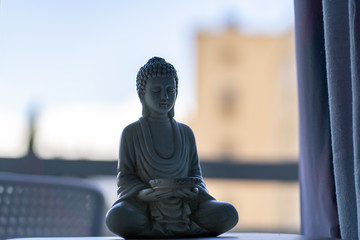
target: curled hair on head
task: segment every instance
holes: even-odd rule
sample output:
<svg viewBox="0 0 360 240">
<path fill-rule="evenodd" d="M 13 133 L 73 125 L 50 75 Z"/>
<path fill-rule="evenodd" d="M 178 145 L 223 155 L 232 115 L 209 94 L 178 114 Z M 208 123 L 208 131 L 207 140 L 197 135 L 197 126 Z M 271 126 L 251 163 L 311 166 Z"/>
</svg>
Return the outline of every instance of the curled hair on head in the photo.
<svg viewBox="0 0 360 240">
<path fill-rule="evenodd" d="M 143 97 L 145 93 L 145 87 L 148 80 L 157 77 L 173 77 L 175 80 L 175 91 L 177 97 L 178 89 L 178 78 L 176 70 L 173 65 L 165 61 L 165 59 L 158 57 L 154 57 L 149 59 L 147 63 L 139 69 L 136 80 L 136 87 L 138 95 L 142 103 L 143 107 L 143 115 L 144 117 L 149 115 L 149 112 L 143 102 Z M 169 117 L 174 117 L 174 109 L 171 109 L 169 113 Z"/>
</svg>

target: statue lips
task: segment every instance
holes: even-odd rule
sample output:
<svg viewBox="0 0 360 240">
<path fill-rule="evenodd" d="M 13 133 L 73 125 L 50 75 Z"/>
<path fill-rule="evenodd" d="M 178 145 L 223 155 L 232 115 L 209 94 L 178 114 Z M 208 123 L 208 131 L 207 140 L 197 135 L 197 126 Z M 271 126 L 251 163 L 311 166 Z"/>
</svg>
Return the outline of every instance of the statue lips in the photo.
<svg viewBox="0 0 360 240">
<path fill-rule="evenodd" d="M 164 109 L 168 108 L 169 105 L 168 102 L 160 102 L 159 104 L 160 108 Z"/>
</svg>

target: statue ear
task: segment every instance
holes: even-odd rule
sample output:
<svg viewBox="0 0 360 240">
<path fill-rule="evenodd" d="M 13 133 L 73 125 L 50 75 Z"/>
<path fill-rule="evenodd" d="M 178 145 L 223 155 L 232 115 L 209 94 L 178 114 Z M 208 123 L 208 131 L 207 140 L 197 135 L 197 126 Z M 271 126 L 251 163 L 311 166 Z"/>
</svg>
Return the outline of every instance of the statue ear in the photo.
<svg viewBox="0 0 360 240">
<path fill-rule="evenodd" d="M 143 95 L 139 94 L 139 98 L 142 105 L 142 116 L 145 117 L 149 116 L 150 114 L 150 113 L 144 101 Z"/>
<path fill-rule="evenodd" d="M 173 118 L 174 116 L 174 106 L 169 112 L 168 114 L 169 118 Z"/>
<path fill-rule="evenodd" d="M 174 107 L 175 109 L 175 103 L 174 105 L 171 110 L 170 110 L 168 114 L 169 118 L 173 118 L 175 114 Z M 176 92 L 176 96 L 175 101 L 176 103 L 177 94 Z"/>
</svg>

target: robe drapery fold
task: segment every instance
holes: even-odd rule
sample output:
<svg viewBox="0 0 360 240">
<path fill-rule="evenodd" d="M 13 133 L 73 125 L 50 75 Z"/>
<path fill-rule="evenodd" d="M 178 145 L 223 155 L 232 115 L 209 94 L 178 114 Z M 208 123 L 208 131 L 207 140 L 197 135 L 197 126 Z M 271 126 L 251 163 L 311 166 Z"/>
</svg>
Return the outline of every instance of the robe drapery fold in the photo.
<svg viewBox="0 0 360 240">
<path fill-rule="evenodd" d="M 153 224 L 153 228 L 161 232 L 166 231 L 178 232 L 199 231 L 204 231 L 195 223 L 190 221 L 191 209 L 190 205 L 199 203 L 208 200 L 215 200 L 208 193 L 201 175 L 194 134 L 189 127 L 170 118 L 174 139 L 174 152 L 170 158 L 163 158 L 156 152 L 151 134 L 149 125 L 146 118 L 140 118 L 138 121 L 131 124 L 124 129 L 121 139 L 119 156 L 118 175 L 118 199 L 114 205 L 121 201 L 127 201 L 139 208 L 143 208 L 146 205 L 151 217 L 156 223 Z M 200 184 L 198 185 L 199 193 L 197 197 L 191 201 L 175 197 L 169 197 L 155 202 L 145 203 L 140 201 L 137 197 L 140 190 L 147 188 L 151 188 L 149 181 L 156 179 L 166 179 L 187 178 L 192 177 L 200 179 Z"/>
<path fill-rule="evenodd" d="M 201 173 L 194 135 L 191 129 L 187 126 L 172 119 L 171 122 L 174 134 L 175 152 L 171 158 L 165 159 L 159 156 L 155 151 L 152 140 L 148 123 L 145 118 L 140 118 L 139 120 L 131 124 L 125 128 L 122 134 L 120 146 L 118 169 L 118 195 L 119 199 L 125 199 L 133 196 L 143 189 L 150 188 L 149 181 L 153 179 L 168 178 L 196 177 L 202 180 L 199 189 L 200 196 L 213 199 L 207 192 Z"/>
</svg>

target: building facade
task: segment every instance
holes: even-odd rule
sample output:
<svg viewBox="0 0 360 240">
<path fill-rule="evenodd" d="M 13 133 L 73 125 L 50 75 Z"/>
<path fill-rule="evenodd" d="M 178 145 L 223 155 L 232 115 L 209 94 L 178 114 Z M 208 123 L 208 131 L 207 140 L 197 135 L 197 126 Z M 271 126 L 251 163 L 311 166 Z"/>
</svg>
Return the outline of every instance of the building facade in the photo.
<svg viewBox="0 0 360 240">
<path fill-rule="evenodd" d="M 278 36 L 245 35 L 232 27 L 220 33 L 199 32 L 197 40 L 198 57 L 197 114 L 190 122 L 197 138 L 198 150 L 200 157 L 207 160 L 229 159 L 239 161 L 291 161 L 297 159 L 298 151 L 298 129 L 296 75 L 294 41 L 293 30 Z"/>
</svg>

